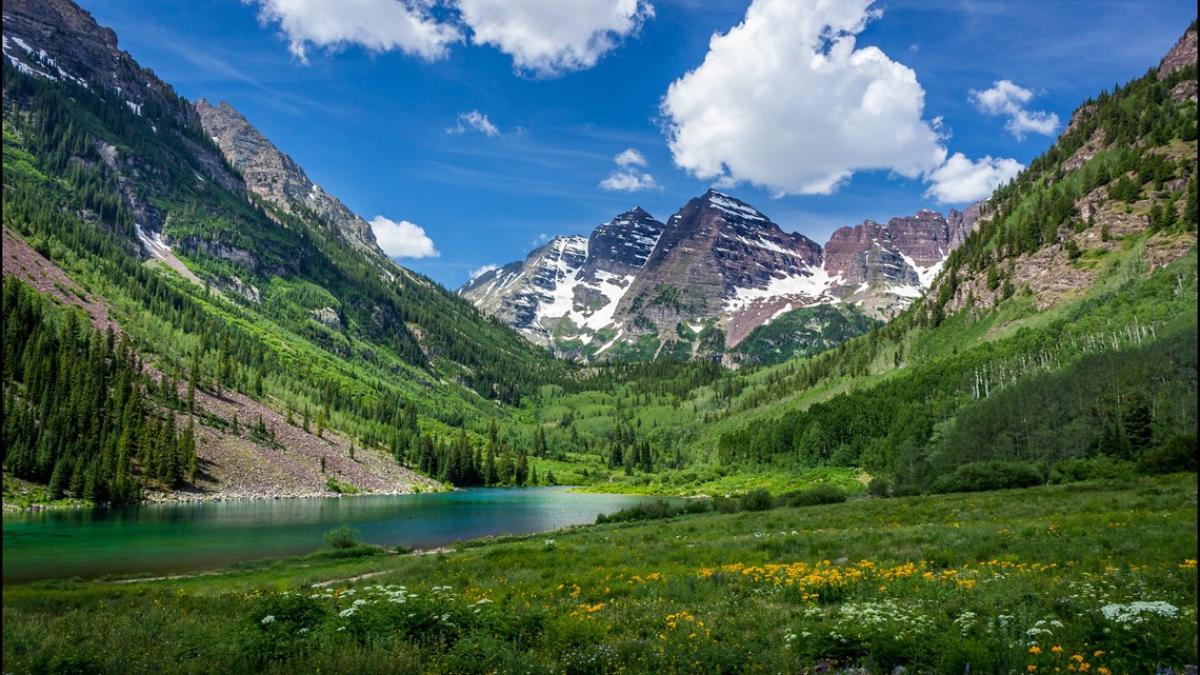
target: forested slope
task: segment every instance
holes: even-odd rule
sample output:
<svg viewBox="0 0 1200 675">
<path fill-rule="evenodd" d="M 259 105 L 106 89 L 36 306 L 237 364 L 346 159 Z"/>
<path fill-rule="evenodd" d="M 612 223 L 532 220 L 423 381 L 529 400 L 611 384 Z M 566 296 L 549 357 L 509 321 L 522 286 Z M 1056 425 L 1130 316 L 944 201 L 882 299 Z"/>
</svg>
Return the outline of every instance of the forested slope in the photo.
<svg viewBox="0 0 1200 675">
<path fill-rule="evenodd" d="M 245 414 L 279 414 L 300 429 L 333 428 L 345 436 L 329 447 L 334 455 L 352 454 L 355 443 L 406 459 L 424 442 L 440 454 L 465 423 L 483 434 L 489 419 L 507 421 L 509 407 L 542 384 L 564 378 L 564 366 L 429 280 L 393 264 L 381 253 L 363 254 L 311 212 L 286 212 L 248 192 L 241 178 L 204 133 L 192 105 L 117 48 L 115 38 L 70 2 L 18 2 L 6 7 L 4 77 L 4 221 L 6 245 L 20 251 L 5 257 L 6 290 L 17 277 L 54 296 L 57 284 L 79 284 L 59 299 L 85 307 L 100 327 L 112 326 L 147 368 L 221 398 L 238 397 Z M 66 446 L 40 447 L 37 471 L 20 461 L 6 464 L 15 475 L 47 481 L 46 463 L 100 452 L 68 441 Z M 37 394 L 5 371 L 5 413 L 33 405 Z M 218 437 L 227 436 L 236 410 L 210 416 L 209 429 Z M 35 321 L 21 339 L 38 341 L 50 324 Z M 137 461 L 133 473 L 151 475 L 149 464 Z M 55 39 L 38 42 L 49 26 Z M 44 410 L 33 418 L 45 424 Z"/>
</svg>

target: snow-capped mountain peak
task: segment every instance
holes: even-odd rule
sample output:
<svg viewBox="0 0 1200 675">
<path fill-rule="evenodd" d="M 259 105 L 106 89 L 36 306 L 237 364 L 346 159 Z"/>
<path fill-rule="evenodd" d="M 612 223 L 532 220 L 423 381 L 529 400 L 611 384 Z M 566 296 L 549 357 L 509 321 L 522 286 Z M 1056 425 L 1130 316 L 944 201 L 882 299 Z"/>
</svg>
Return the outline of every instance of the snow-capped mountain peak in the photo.
<svg viewBox="0 0 1200 675">
<path fill-rule="evenodd" d="M 870 220 L 836 231 L 825 248 L 802 234 L 786 231 L 755 207 L 712 188 L 683 207 L 662 224 L 638 206 L 596 227 L 589 237 L 558 237 L 535 250 L 526 258 L 475 278 L 458 291 L 482 310 L 497 316 L 535 341 L 569 356 L 603 357 L 615 344 L 623 344 L 644 356 L 637 345 L 658 343 L 658 352 L 667 344 L 692 339 L 691 356 L 699 355 L 697 336 L 711 327 L 723 335 L 721 350 L 734 347 L 755 329 L 792 310 L 819 304 L 850 304 L 873 316 L 883 317 L 912 302 L 931 284 L 947 255 L 967 236 L 979 209 L 951 213 L 949 219 L 927 209 L 880 224 Z"/>
</svg>

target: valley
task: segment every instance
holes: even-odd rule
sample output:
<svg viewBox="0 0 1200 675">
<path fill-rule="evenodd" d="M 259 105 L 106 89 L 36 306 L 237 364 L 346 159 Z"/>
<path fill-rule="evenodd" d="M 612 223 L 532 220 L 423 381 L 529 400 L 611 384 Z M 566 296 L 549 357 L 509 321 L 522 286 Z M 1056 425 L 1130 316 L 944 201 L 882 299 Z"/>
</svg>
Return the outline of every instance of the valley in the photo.
<svg viewBox="0 0 1200 675">
<path fill-rule="evenodd" d="M 300 165 L 305 139 L 279 130 L 261 106 L 184 95 L 118 45 L 118 36 L 72 0 L 13 0 L 4 6 L 3 413 L 5 672 L 448 672 L 1194 672 L 1196 658 L 1197 284 L 1197 32 L 1195 22 L 1139 76 L 1077 99 L 1060 134 L 1056 116 L 992 106 L 972 89 L 973 105 L 1047 139 L 983 196 L 942 201 L 936 177 L 962 154 L 912 176 L 892 163 L 878 201 L 819 233 L 796 204 L 830 200 L 853 170 L 816 192 L 790 192 L 756 180 L 738 181 L 728 161 L 698 190 L 677 129 L 666 138 L 688 190 L 631 147 L 599 186 L 611 218 L 583 234 L 541 235 L 523 260 L 481 267 L 456 291 L 408 265 L 440 254 L 414 222 L 356 214 L 360 186 L 327 191 Z M 464 161 L 505 152 L 458 147 L 474 140 L 535 146 L 546 138 L 474 112 L 424 138 L 421 152 L 445 143 Z M 365 162 L 332 168 L 415 197 L 406 180 L 454 181 L 418 161 L 375 176 Z M 498 217 L 438 240 L 518 241 Z M 458 213 L 518 174 L 444 203 L 418 198 L 412 207 Z M 813 63 L 837 62 L 873 13 L 816 51 Z M 514 61 L 515 86 L 553 92 L 562 80 Z M 399 229 L 427 239 L 426 253 L 395 253 Z M 283 115 L 357 115 L 332 106 L 298 106 Z M 291 68 L 310 68 L 305 39 L 291 38 Z M 939 118 L 919 124 L 944 145 L 953 137 Z M 854 51 L 857 65 L 888 60 L 875 46 Z M 911 208 L 893 208 L 898 183 L 914 195 Z M 735 32 L 760 25 L 757 0 Z M 389 3 L 389 11 L 425 13 L 425 4 Z M 459 2 L 447 21 L 479 19 Z M 336 59 L 346 40 L 326 44 L 321 58 Z M 276 16 L 255 3 L 259 31 Z M 476 31 L 456 49 L 491 44 Z M 594 141 L 604 132 L 562 124 Z M 591 226 L 579 215 L 561 233 Z M 561 157 L 600 157 L 577 147 Z"/>
</svg>

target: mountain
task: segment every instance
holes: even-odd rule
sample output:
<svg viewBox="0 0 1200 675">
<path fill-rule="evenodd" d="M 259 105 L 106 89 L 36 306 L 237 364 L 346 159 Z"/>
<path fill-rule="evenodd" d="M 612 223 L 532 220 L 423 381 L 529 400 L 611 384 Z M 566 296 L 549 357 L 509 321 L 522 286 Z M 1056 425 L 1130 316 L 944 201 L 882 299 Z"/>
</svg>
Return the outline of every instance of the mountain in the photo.
<svg viewBox="0 0 1200 675">
<path fill-rule="evenodd" d="M 312 182 L 292 158 L 280 151 L 226 101 L 214 106 L 201 97 L 194 105 L 203 128 L 233 167 L 239 171 L 249 190 L 293 216 L 307 209 L 346 242 L 366 254 L 382 256 L 369 224 L 334 197 Z"/>
<path fill-rule="evenodd" d="M 840 228 L 832 234 L 824 249 L 825 267 L 830 275 L 839 279 L 832 290 L 833 295 L 844 302 L 857 305 L 872 316 L 893 316 L 921 295 L 936 276 L 949 253 L 960 245 L 973 227 L 981 206 L 977 203 L 963 212 L 951 210 L 947 217 L 930 210 L 920 210 L 913 216 L 891 218 L 885 226 L 869 220 L 855 226 Z"/>
<path fill-rule="evenodd" d="M 1197 297 L 1197 205 L 1196 28 L 1194 23 L 1156 69 L 1112 91 L 1106 91 L 1079 105 L 1059 139 L 1009 184 L 998 189 L 977 213 L 952 214 L 945 229 L 921 243 L 928 262 L 938 259 L 942 245 L 952 246 L 931 283 L 923 295 L 882 328 L 810 359 L 782 364 L 742 387 L 725 386 L 733 395 L 724 410 L 707 412 L 719 421 L 697 434 L 692 451 L 702 454 L 715 445 L 723 465 L 767 467 L 844 466 L 890 477 L 900 492 L 962 491 L 1196 469 Z M 919 261 L 916 250 L 894 246 L 871 224 L 840 238 L 896 252 L 877 266 L 883 274 L 905 255 Z M 855 273 L 869 279 L 873 267 L 859 264 Z"/>
<path fill-rule="evenodd" d="M 458 293 L 537 343 L 574 358 L 722 357 L 737 363 L 762 350 L 736 348 L 757 329 L 801 308 L 830 304 L 849 306 L 849 312 L 879 319 L 896 314 L 924 292 L 951 251 L 961 243 L 975 224 L 981 205 L 945 217 L 928 209 L 881 225 L 872 221 L 837 230 L 824 248 L 802 234 L 789 233 L 749 204 L 711 189 L 661 223 L 638 207 L 596 228 L 590 237 L 559 237 L 532 252 L 524 261 L 514 262 L 471 280 Z M 772 351 L 780 347 L 782 332 L 773 338 Z M 871 322 L 853 321 L 846 326 L 870 326 Z M 843 317 L 845 312 L 817 316 Z"/>
<path fill-rule="evenodd" d="M 564 336 L 578 336 L 583 331 L 601 331 L 611 326 L 618 304 L 653 251 L 666 226 L 637 207 L 597 227 L 589 238 L 574 236 L 556 237 L 533 251 L 522 261 L 514 262 L 476 277 L 459 290 L 459 294 L 469 299 L 481 310 L 498 318 L 540 345 L 562 344 Z M 591 342 L 591 334 L 586 332 L 583 340 Z"/>
<path fill-rule="evenodd" d="M 67 359 L 85 366 L 77 375 L 99 400 L 131 401 L 117 410 L 90 406 L 51 418 L 34 402 L 59 399 L 31 369 L 5 370 L 5 417 L 21 421 L 5 429 L 16 453 L 6 458 L 6 468 L 44 485 L 58 474 L 93 486 L 94 499 L 131 500 L 142 494 L 240 495 L 327 494 L 342 491 L 407 491 L 462 477 L 445 471 L 450 438 L 508 421 L 508 406 L 565 374 L 564 365 L 425 277 L 396 265 L 376 246 L 368 223 L 307 178 L 303 170 L 228 104 L 190 103 L 119 47 L 116 35 L 68 0 L 13 0 L 3 10 L 5 306 L 27 319 L 10 327 L 30 351 L 12 354 L 17 360 Z M 131 365 L 121 381 L 91 378 L 88 371 L 116 358 Z M 189 476 L 179 473 L 191 455 L 197 461 Z M 90 346 L 97 340 L 115 353 Z"/>
</svg>

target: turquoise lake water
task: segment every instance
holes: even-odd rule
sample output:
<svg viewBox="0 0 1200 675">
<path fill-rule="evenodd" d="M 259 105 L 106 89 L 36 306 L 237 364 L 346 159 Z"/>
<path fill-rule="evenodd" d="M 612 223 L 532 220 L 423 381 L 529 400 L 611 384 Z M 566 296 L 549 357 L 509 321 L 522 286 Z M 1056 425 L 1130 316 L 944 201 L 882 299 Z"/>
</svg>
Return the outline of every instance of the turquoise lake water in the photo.
<svg viewBox="0 0 1200 675">
<path fill-rule="evenodd" d="M 173 574 L 215 568 L 234 562 L 309 553 L 323 545 L 325 532 L 345 524 L 360 531 L 360 540 L 381 545 L 426 548 L 489 535 L 526 534 L 593 522 L 596 516 L 654 498 L 636 496 L 575 493 L 560 488 L 474 489 L 432 494 L 319 499 L 305 498 L 133 506 L 84 510 L 5 513 L 3 517 L 3 583 L 76 576 L 91 577 L 114 574 Z"/>
</svg>

